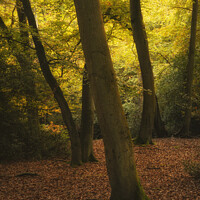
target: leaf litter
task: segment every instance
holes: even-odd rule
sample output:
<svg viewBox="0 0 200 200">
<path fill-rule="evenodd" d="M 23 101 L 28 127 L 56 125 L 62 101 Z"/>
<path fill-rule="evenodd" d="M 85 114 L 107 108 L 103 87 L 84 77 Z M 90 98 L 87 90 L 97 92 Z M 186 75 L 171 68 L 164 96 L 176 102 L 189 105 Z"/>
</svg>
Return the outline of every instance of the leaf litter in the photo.
<svg viewBox="0 0 200 200">
<path fill-rule="evenodd" d="M 26 161 L 0 164 L 0 200 L 74 200 L 90 200 L 105 200 L 109 199 L 111 191 L 107 174 L 106 167 L 103 143 L 103 140 L 94 140 L 94 150 L 98 163 L 88 163 L 76 168 L 72 168 L 66 160 L 56 159 L 37 161 Z M 190 139 L 166 138 L 164 139 L 154 139 L 154 145 L 142 146 L 135 146 L 134 148 L 136 165 L 139 178 L 144 189 L 149 198 L 153 200 L 200 200 L 200 181 L 189 175 L 184 169 L 183 162 L 189 160 L 193 162 L 200 162 L 200 139 Z"/>
</svg>

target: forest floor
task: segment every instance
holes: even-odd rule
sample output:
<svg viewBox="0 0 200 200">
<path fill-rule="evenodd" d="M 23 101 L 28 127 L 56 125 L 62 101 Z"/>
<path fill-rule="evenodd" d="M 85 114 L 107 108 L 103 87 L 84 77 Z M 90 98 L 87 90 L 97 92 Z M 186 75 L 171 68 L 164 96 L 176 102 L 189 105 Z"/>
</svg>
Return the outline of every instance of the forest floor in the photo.
<svg viewBox="0 0 200 200">
<path fill-rule="evenodd" d="M 90 200 L 105 200 L 109 199 L 110 193 L 110 188 L 106 170 L 103 144 L 102 140 L 96 140 L 94 143 L 94 151 L 99 162 L 95 163 L 87 163 L 77 168 L 71 168 L 69 164 L 64 160 L 56 159 L 37 161 L 16 162 L 4 164 L 0 164 L 0 200 L 65 200 Z M 143 146 L 135 146 L 134 148 L 137 170 L 142 184 L 147 195 L 153 200 L 200 200 L 200 180 L 195 179 L 185 172 L 183 162 L 190 160 L 195 162 L 200 161 L 200 139 L 185 139 L 170 138 L 166 139 L 154 139 L 155 145 Z"/>
</svg>

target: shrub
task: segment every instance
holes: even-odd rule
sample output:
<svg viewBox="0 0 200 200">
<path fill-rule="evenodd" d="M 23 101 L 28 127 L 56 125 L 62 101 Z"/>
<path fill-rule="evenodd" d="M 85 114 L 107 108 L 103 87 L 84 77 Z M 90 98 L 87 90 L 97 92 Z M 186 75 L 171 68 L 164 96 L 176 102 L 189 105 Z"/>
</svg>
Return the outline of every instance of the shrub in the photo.
<svg viewBox="0 0 200 200">
<path fill-rule="evenodd" d="M 70 151 L 69 138 L 65 127 L 58 126 L 57 125 L 55 129 L 52 124 L 45 128 L 42 126 L 39 134 L 35 135 L 31 134 L 27 127 L 26 123 L 25 124 L 19 121 L 5 124 L 0 134 L 1 135 L 0 146 L 0 161 L 6 161 L 27 160 L 44 159 L 54 157 L 66 158 L 70 156 Z"/>
<path fill-rule="evenodd" d="M 43 158 L 48 157 L 69 157 L 70 153 L 69 136 L 65 127 L 61 125 L 56 125 L 51 122 L 50 125 L 43 125 L 41 130 L 42 134 L 41 132 L 42 137 L 40 138 L 40 142 L 41 154 Z"/>
<path fill-rule="evenodd" d="M 186 172 L 189 174 L 193 177 L 200 180 L 200 162 L 185 161 L 183 164 Z"/>
</svg>

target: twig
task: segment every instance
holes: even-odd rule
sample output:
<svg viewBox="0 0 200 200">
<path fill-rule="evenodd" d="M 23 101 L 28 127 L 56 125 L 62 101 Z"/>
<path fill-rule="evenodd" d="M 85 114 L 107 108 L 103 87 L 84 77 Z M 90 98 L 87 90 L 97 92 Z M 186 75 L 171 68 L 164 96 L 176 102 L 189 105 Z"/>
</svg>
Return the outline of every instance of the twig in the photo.
<svg viewBox="0 0 200 200">
<path fill-rule="evenodd" d="M 28 176 L 38 176 L 40 175 L 36 173 L 26 172 L 24 173 L 23 173 L 15 175 L 15 177 L 19 177 Z"/>
</svg>

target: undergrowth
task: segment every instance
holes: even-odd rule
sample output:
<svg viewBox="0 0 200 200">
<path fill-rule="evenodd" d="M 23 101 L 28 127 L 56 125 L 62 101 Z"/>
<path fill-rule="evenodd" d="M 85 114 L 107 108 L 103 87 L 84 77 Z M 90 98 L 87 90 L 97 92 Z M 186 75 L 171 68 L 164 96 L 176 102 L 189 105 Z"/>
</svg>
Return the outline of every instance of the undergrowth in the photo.
<svg viewBox="0 0 200 200">
<path fill-rule="evenodd" d="M 25 125 L 22 129 L 21 125 L 18 129 L 8 129 L 1 133 L 0 148 L 0 162 L 10 161 L 29 160 L 37 160 L 50 158 L 54 157 L 67 158 L 70 156 L 70 146 L 69 137 L 65 128 L 62 126 L 50 124 L 51 125 L 42 125 L 41 128 L 40 133 L 36 135 L 31 134 L 25 127 Z"/>
<path fill-rule="evenodd" d="M 196 179 L 200 180 L 200 162 L 194 162 L 187 160 L 188 161 L 184 161 L 183 163 L 185 171 L 189 174 Z"/>
</svg>

